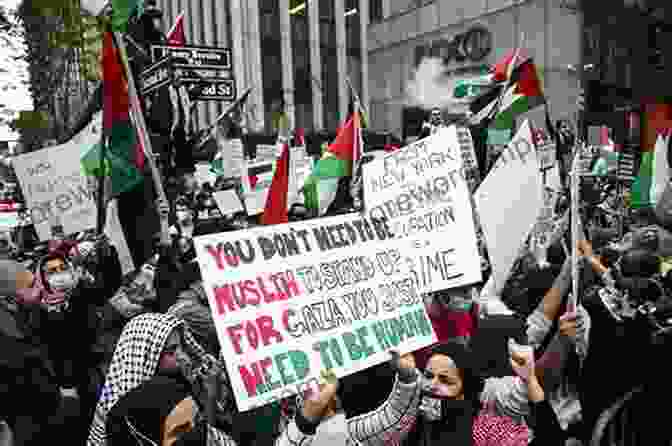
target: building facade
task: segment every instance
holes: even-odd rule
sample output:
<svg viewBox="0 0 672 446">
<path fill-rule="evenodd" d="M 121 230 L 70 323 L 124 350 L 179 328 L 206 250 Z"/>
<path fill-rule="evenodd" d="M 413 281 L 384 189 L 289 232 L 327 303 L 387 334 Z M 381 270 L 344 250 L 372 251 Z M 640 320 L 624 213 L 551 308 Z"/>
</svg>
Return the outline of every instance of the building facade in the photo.
<svg viewBox="0 0 672 446">
<path fill-rule="evenodd" d="M 273 131 L 278 112 L 286 111 L 291 127 L 300 127 L 308 130 L 335 129 L 347 115 L 351 105 L 353 89 L 365 107 L 369 104 L 367 87 L 368 71 L 367 29 L 369 21 L 369 0 L 160 0 L 159 5 L 163 12 L 166 31 L 181 12 L 185 12 L 185 29 L 188 44 L 213 46 L 231 48 L 233 57 L 233 74 L 239 94 L 249 87 L 254 88 L 246 107 L 247 127 L 253 131 Z M 197 118 L 201 127 L 213 121 L 226 104 L 202 101 L 197 107 Z"/>
<path fill-rule="evenodd" d="M 606 126 L 612 129 L 613 141 L 622 146 L 638 147 L 644 150 L 653 150 L 659 130 L 672 128 L 672 88 L 668 80 L 672 73 L 672 2 L 660 0 L 621 0 L 610 5 L 610 13 L 606 16 L 599 5 L 585 0 L 583 8 L 584 24 L 583 30 L 584 66 L 591 68 L 585 72 L 587 103 L 587 126 Z"/>
<path fill-rule="evenodd" d="M 413 113 L 415 105 L 408 94 L 408 88 L 423 57 L 442 57 L 446 85 L 471 77 L 482 76 L 489 66 L 500 60 L 509 51 L 519 46 L 526 49 L 535 60 L 553 119 L 568 119 L 573 123 L 576 119 L 576 101 L 581 85 L 578 67 L 581 59 L 582 14 L 567 0 L 470 0 L 452 1 L 430 0 L 372 0 L 371 8 L 377 12 L 368 29 L 370 110 L 372 127 L 376 130 L 388 129 L 401 136 L 412 137 L 418 118 Z M 527 114 L 540 126 L 544 123 L 543 106 Z M 447 112 L 458 114 L 465 111 L 466 103 Z"/>
</svg>

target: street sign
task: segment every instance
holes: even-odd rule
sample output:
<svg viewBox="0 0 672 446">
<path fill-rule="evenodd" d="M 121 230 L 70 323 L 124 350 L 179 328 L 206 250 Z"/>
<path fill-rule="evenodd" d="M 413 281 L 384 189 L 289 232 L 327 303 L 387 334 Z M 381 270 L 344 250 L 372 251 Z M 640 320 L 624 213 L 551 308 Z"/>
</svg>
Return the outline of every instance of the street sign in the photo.
<svg viewBox="0 0 672 446">
<path fill-rule="evenodd" d="M 201 69 L 175 68 L 174 71 L 176 78 L 184 79 L 185 78 L 199 78 L 197 77 L 206 78 L 210 77 L 221 78 L 232 78 L 231 70 L 223 70 Z"/>
<path fill-rule="evenodd" d="M 140 76 L 140 91 L 143 96 L 159 89 L 165 85 L 169 84 L 173 79 L 172 67 L 170 58 L 166 58 L 154 64 L 142 72 Z"/>
<path fill-rule="evenodd" d="M 220 48 L 200 46 L 190 46 L 174 47 L 162 45 L 152 45 L 152 56 L 154 61 L 159 60 L 167 56 L 172 57 L 174 67 L 179 68 L 183 68 L 217 70 L 231 70 L 231 51 L 227 48 Z"/>
<path fill-rule="evenodd" d="M 235 82 L 233 79 L 219 78 L 203 78 L 199 79 L 195 78 L 187 78 L 180 81 L 186 86 L 188 90 L 196 90 L 195 94 L 190 95 L 193 100 L 202 100 L 206 101 L 210 100 L 215 101 L 231 101 L 235 100 L 236 96 Z"/>
</svg>

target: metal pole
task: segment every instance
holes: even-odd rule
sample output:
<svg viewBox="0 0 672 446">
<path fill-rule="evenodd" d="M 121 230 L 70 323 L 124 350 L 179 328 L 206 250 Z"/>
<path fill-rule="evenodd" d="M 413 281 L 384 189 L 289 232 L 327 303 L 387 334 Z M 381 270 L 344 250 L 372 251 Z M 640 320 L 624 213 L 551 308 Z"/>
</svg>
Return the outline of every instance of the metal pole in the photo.
<svg viewBox="0 0 672 446">
<path fill-rule="evenodd" d="M 124 39 L 122 33 L 114 31 L 113 35 L 121 55 L 121 61 L 127 77 L 131 116 L 136 128 L 141 144 L 149 165 L 158 199 L 160 205 L 167 206 L 168 202 L 162 182 L 162 178 L 155 161 L 155 157 L 152 148 L 151 141 L 146 126 L 140 102 L 138 97 L 133 75 L 128 60 Z M 169 226 L 167 218 L 160 216 L 161 234 L 161 242 L 165 244 L 170 244 Z"/>
</svg>

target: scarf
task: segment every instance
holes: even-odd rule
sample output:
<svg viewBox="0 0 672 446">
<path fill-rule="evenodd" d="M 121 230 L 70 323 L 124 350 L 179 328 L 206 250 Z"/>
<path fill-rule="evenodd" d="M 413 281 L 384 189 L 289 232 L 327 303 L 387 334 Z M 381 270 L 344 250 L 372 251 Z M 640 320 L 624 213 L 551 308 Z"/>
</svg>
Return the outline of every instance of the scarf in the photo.
<svg viewBox="0 0 672 446">
<path fill-rule="evenodd" d="M 207 354 L 191 335 L 182 321 L 171 315 L 150 313 L 135 317 L 126 324 L 117 343 L 102 392 L 97 405 L 87 441 L 87 446 L 106 446 L 106 422 L 109 412 L 119 400 L 129 392 L 155 376 L 161 354 L 170 333 L 176 329 L 180 329 L 182 336 L 182 350 L 189 360 L 183 371 L 185 377 L 192 383 L 198 380 L 216 366 L 217 362 L 215 358 Z M 180 363 L 184 364 L 185 360 L 181 359 Z"/>
<path fill-rule="evenodd" d="M 480 406 L 480 402 L 467 400 L 457 401 L 440 400 L 426 396 L 423 400 L 423 406 L 435 408 L 420 416 L 405 442 L 405 446 L 441 446 L 445 445 L 460 446 L 527 446 L 529 438 L 529 429 L 523 424 L 517 423 L 509 417 L 498 415 L 484 407 L 476 411 Z"/>
</svg>

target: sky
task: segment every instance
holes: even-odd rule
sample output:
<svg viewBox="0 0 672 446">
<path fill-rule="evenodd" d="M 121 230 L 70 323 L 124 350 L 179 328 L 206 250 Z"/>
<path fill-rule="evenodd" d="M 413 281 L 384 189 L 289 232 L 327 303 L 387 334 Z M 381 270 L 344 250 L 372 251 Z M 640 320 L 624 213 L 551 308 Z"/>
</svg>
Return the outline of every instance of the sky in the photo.
<svg viewBox="0 0 672 446">
<path fill-rule="evenodd" d="M 24 50 L 22 42 L 18 41 L 14 48 L 8 46 L 3 43 L 0 47 L 0 116 L 9 119 L 13 118 L 16 112 L 23 110 L 28 110 L 32 109 L 32 102 L 28 88 L 28 86 L 21 83 L 22 78 L 28 80 L 27 64 L 23 61 L 17 61 L 13 60 L 13 56 L 17 56 L 23 54 Z M 18 135 L 14 133 L 5 125 L 0 124 L 0 140 L 16 139 Z M 20 0 L 0 0 L 0 6 L 4 6 L 7 10 L 14 10 L 20 2 Z"/>
</svg>

